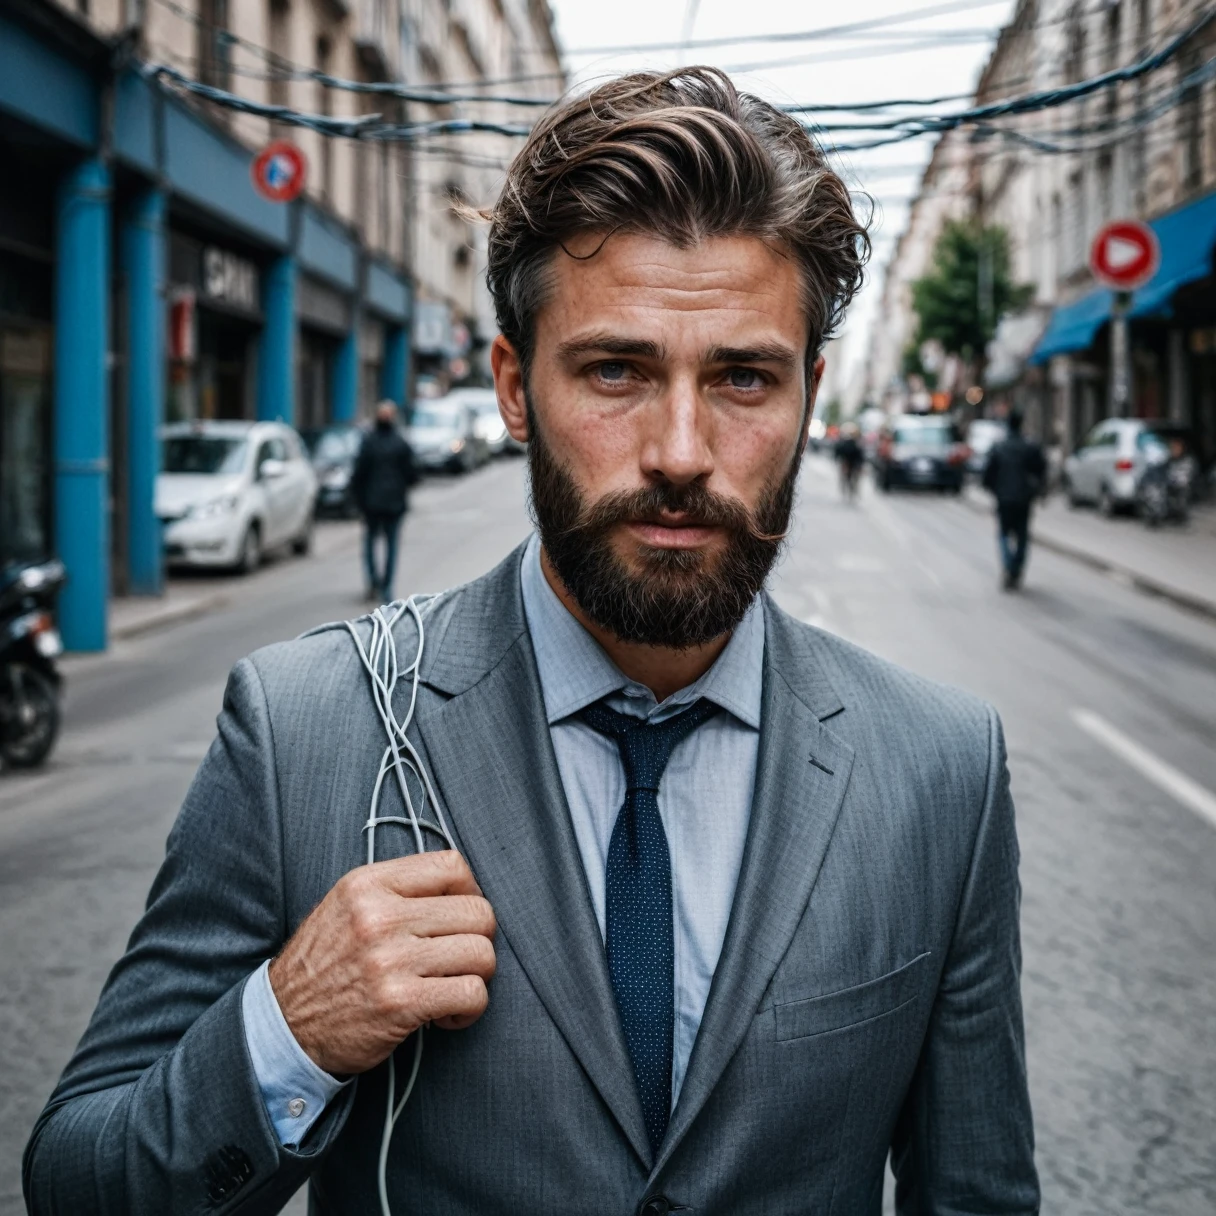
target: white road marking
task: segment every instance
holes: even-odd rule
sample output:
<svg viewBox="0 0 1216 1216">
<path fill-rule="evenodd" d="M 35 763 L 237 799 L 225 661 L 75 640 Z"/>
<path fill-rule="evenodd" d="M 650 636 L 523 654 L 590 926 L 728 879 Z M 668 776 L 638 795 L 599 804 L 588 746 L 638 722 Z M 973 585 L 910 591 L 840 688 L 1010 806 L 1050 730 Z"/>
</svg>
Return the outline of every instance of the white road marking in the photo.
<svg viewBox="0 0 1216 1216">
<path fill-rule="evenodd" d="M 1153 755 L 1138 743 L 1092 711 L 1081 708 L 1073 708 L 1070 715 L 1080 728 L 1158 787 L 1216 828 L 1216 795 L 1177 769 Z"/>
</svg>

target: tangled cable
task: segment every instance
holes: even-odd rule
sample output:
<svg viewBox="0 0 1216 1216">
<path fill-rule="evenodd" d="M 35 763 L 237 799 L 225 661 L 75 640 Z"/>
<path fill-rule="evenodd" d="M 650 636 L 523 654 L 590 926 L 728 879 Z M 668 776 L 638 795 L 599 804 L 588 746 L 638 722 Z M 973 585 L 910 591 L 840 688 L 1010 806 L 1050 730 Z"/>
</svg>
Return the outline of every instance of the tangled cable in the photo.
<svg viewBox="0 0 1216 1216">
<path fill-rule="evenodd" d="M 457 849 L 425 767 L 407 732 L 416 709 L 425 632 L 419 598 L 414 597 L 375 609 L 368 618 L 372 629 L 366 647 L 354 622 L 344 622 L 370 680 L 373 700 L 388 740 L 373 787 L 368 818 L 361 831 L 367 836 L 367 865 L 375 862 L 375 831 L 382 824 L 396 824 L 411 829 L 417 854 L 426 852 L 426 831 L 441 837 L 449 849 Z M 423 1027 L 415 1031 L 415 1046 L 410 1073 L 399 1101 L 396 1096 L 396 1073 L 393 1053 L 388 1056 L 387 1106 L 378 1160 L 378 1191 L 382 1216 L 391 1216 L 387 1190 L 387 1161 L 393 1130 L 413 1090 L 418 1074 L 422 1055 Z M 407 612 L 413 616 L 417 631 L 417 645 L 412 662 L 403 669 L 399 663 L 393 629 Z M 379 815 L 379 804 L 389 773 L 395 777 L 407 815 Z M 403 720 L 398 721 L 393 705 L 393 693 L 399 681 L 408 677 L 411 681 L 409 701 Z M 413 772 L 421 790 L 421 814 L 415 806 L 406 775 Z M 426 818 L 428 802 L 436 818 Z M 422 599 L 429 604 L 439 597 L 431 596 Z"/>
</svg>

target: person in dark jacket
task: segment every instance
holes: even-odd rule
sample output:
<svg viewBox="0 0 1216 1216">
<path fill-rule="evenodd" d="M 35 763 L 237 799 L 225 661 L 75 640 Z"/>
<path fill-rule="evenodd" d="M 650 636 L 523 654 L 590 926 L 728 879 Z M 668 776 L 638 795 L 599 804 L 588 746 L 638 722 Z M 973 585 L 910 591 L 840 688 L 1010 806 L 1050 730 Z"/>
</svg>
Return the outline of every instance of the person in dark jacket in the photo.
<svg viewBox="0 0 1216 1216">
<path fill-rule="evenodd" d="M 352 494 L 365 522 L 364 558 L 369 598 L 379 598 L 383 603 L 391 600 L 401 523 L 408 508 L 409 489 L 417 479 L 411 448 L 396 424 L 398 410 L 391 400 L 385 399 L 377 406 L 375 426 L 363 439 L 352 476 Z M 384 561 L 382 569 L 377 568 L 376 556 L 377 540 L 382 537 L 384 541 Z"/>
<path fill-rule="evenodd" d="M 1014 411 L 1007 418 L 1008 436 L 991 448 L 983 474 L 983 485 L 996 499 L 999 544 L 1004 572 L 1004 589 L 1011 590 L 1020 584 L 1028 552 L 1031 509 L 1034 500 L 1044 492 L 1046 481 L 1046 462 L 1040 445 L 1022 437 L 1022 416 Z"/>
</svg>

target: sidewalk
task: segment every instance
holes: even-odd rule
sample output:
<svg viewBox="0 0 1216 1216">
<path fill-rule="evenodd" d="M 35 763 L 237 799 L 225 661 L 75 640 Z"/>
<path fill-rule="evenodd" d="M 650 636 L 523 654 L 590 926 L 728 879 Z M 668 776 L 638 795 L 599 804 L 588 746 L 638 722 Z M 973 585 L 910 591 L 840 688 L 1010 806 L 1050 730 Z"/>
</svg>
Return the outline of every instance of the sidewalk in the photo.
<svg viewBox="0 0 1216 1216">
<path fill-rule="evenodd" d="M 1193 611 L 1216 619 L 1216 509 L 1208 504 L 1194 510 L 1187 526 L 1169 525 L 1152 531 L 1131 515 L 1105 519 L 1096 510 L 1070 508 L 1061 495 L 1054 495 L 1035 509 L 1032 526 L 1033 541 L 1041 546 L 1099 569 L 1148 593 L 1159 595 Z M 993 510 L 991 496 L 974 486 L 966 491 L 967 504 L 988 514 Z"/>
<path fill-rule="evenodd" d="M 109 632 L 111 640 L 125 640 L 205 614 L 226 605 L 229 598 L 227 591 L 209 584 L 167 580 L 165 594 L 161 596 L 134 596 L 114 597 L 110 602 L 110 623 Z"/>
</svg>

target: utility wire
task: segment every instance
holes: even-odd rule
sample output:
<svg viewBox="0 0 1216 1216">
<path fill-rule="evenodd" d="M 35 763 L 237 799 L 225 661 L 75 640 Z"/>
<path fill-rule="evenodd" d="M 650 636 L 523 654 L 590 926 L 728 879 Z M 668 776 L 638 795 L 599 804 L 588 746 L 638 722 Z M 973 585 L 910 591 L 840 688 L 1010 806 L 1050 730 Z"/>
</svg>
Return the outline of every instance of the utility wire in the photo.
<svg viewBox="0 0 1216 1216">
<path fill-rule="evenodd" d="M 938 4 L 900 14 L 802 31 L 736 35 L 693 40 L 576 48 L 564 51 L 567 56 L 578 56 L 628 54 L 644 54 L 668 50 L 699 50 L 723 46 L 806 41 L 850 36 L 870 30 L 960 11 L 995 7 L 1005 0 L 953 0 L 949 3 Z"/>
</svg>

